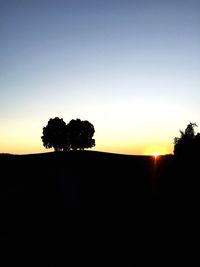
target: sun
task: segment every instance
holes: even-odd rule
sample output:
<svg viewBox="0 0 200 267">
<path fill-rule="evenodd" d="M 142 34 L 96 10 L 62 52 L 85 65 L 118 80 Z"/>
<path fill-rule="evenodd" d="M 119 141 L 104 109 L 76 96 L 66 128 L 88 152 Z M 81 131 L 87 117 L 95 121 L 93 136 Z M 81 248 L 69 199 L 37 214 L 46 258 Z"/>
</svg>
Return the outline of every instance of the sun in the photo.
<svg viewBox="0 0 200 267">
<path fill-rule="evenodd" d="M 156 160 L 157 158 L 160 154 L 159 152 L 153 152 L 152 155 L 153 155 Z"/>
<path fill-rule="evenodd" d="M 144 151 L 144 155 L 150 155 L 155 157 L 156 159 L 159 156 L 164 155 L 168 153 L 168 150 L 166 149 L 167 148 L 160 145 L 151 145 L 147 147 L 146 148 Z"/>
</svg>

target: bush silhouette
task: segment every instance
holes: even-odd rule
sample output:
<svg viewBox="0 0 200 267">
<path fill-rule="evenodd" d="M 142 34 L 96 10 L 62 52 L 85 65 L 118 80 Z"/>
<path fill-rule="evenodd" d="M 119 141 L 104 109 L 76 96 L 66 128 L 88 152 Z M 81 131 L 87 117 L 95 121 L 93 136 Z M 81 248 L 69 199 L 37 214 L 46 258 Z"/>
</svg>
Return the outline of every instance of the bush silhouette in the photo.
<svg viewBox="0 0 200 267">
<path fill-rule="evenodd" d="M 48 148 L 52 148 L 53 147 L 55 151 L 62 151 L 62 150 L 66 151 L 71 149 L 74 150 L 80 149 L 83 150 L 86 148 L 90 148 L 94 146 L 95 146 L 95 140 L 92 138 L 95 132 L 94 127 L 90 122 L 86 121 L 81 121 L 80 119 L 72 120 L 66 125 L 66 123 L 61 119 L 57 117 L 53 118 L 55 119 L 50 119 L 48 122 L 47 126 L 43 128 L 43 136 L 41 137 L 43 142 L 44 147 Z"/>
<path fill-rule="evenodd" d="M 61 119 L 57 117 L 53 118 L 55 119 L 50 119 L 48 122 L 47 126 L 43 128 L 43 136 L 41 137 L 45 148 L 51 148 L 53 147 L 55 151 L 68 150 L 69 150 L 70 147 L 68 133 L 66 123 Z"/>
</svg>

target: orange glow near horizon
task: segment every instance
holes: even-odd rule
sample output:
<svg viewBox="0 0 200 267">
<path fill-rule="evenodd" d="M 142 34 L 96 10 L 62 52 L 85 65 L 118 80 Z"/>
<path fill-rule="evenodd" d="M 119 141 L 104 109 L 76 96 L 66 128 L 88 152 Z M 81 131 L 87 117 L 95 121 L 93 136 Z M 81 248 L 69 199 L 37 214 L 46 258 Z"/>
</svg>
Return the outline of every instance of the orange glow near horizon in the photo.
<svg viewBox="0 0 200 267">
<path fill-rule="evenodd" d="M 131 128 L 130 131 L 125 132 L 119 129 L 115 129 L 115 136 L 111 130 L 107 131 L 100 130 L 105 128 L 103 124 L 101 128 L 97 126 L 97 130 L 94 136 L 96 142 L 96 146 L 91 150 L 96 151 L 121 154 L 134 155 L 153 155 L 154 151 L 161 155 L 172 153 L 173 147 L 173 143 L 169 143 L 167 138 L 159 140 L 159 139 L 156 135 L 156 139 L 152 136 L 147 136 L 150 138 L 147 140 L 145 135 L 138 132 L 134 133 L 134 129 Z M 37 153 L 50 152 L 54 149 L 44 149 L 41 138 L 42 132 L 42 128 L 46 123 L 38 123 L 37 121 L 33 121 L 33 123 L 27 127 L 25 122 L 17 123 L 12 123 L 12 125 L 5 125 L 1 132 L 0 145 L 0 153 L 23 154 L 32 154 Z M 47 121 L 45 118 L 41 121 Z"/>
<path fill-rule="evenodd" d="M 168 148 L 167 146 L 163 147 L 161 145 L 157 146 L 146 146 L 149 144 L 137 143 L 129 142 L 131 143 L 125 142 L 127 143 L 107 142 L 102 142 L 100 143 L 96 141 L 96 146 L 90 150 L 95 151 L 121 154 L 134 155 L 148 155 L 157 156 L 171 153 L 171 149 L 170 144 Z M 0 153 L 23 154 L 32 154 L 37 153 L 50 152 L 54 150 L 52 149 L 45 149 L 40 139 L 41 138 L 31 138 L 29 139 L 24 137 L 24 139 L 20 138 L 14 139 L 9 138 L 8 140 L 4 139 L 4 142 L 0 142 L 0 145 L 1 149 Z"/>
<path fill-rule="evenodd" d="M 156 158 L 160 155 L 170 154 L 170 149 L 169 149 L 166 147 L 159 145 L 152 145 L 154 146 L 149 146 L 149 147 L 145 149 L 144 154 L 145 155 L 151 155 L 155 157 Z"/>
<path fill-rule="evenodd" d="M 157 152 L 153 152 L 153 154 L 151 155 L 153 155 L 156 160 L 160 154 Z"/>
</svg>

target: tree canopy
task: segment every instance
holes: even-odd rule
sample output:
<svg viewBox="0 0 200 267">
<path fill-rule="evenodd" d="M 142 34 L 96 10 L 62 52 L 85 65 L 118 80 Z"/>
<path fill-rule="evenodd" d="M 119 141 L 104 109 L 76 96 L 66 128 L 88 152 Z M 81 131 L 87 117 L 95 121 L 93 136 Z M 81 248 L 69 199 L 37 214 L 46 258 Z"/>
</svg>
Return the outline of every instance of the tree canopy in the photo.
<svg viewBox="0 0 200 267">
<path fill-rule="evenodd" d="M 64 120 L 57 117 L 53 118 L 55 119 L 50 119 L 46 127 L 43 127 L 43 136 L 41 137 L 45 148 L 51 148 L 53 147 L 55 151 L 60 151 L 66 148 L 68 144 L 68 141 L 66 123 L 63 121 Z"/>
<path fill-rule="evenodd" d="M 64 150 L 64 151 L 72 149 L 73 150 L 81 149 L 81 150 L 95 146 L 95 140 L 92 138 L 95 132 L 94 126 L 88 121 L 81 121 L 80 119 L 72 120 L 66 125 L 66 123 L 61 119 L 57 117 L 49 120 L 47 126 L 43 128 L 43 136 L 41 137 L 43 142 L 44 147 L 48 148 L 52 148 L 53 147 L 55 151 L 59 151 Z"/>
<path fill-rule="evenodd" d="M 192 157 L 196 155 L 200 152 L 200 135 L 199 133 L 195 134 L 194 126 L 195 127 L 197 127 L 196 123 L 194 123 L 190 122 L 187 126 L 184 132 L 180 130 L 181 137 L 175 137 L 174 142 L 174 152 L 175 156 L 188 157 Z"/>
<path fill-rule="evenodd" d="M 95 146 L 95 140 L 93 139 L 92 138 L 95 132 L 94 127 L 90 122 L 86 121 L 82 121 L 79 119 L 75 119 L 77 120 L 71 120 L 67 126 L 68 127 L 70 143 L 71 149 L 75 150 L 77 149 L 81 149 L 90 148 L 94 146 Z"/>
</svg>

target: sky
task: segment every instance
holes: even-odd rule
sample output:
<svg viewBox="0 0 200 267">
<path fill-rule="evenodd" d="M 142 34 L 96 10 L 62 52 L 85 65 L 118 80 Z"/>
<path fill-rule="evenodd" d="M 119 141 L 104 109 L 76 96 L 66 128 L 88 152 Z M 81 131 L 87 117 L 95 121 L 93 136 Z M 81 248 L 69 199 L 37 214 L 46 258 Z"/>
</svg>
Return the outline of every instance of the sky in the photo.
<svg viewBox="0 0 200 267">
<path fill-rule="evenodd" d="M 164 154 L 173 153 L 173 140 L 175 136 L 179 136 L 179 129 L 185 129 L 190 120 L 200 125 L 200 0 L 61 0 L 0 0 L 0 153 L 13 153 L 17 154 L 38 153 L 46 151 L 41 140 L 42 130 L 50 118 L 61 117 L 67 123 L 72 119 L 88 120 L 94 125 L 96 146 L 93 150 L 127 154 L 150 154 L 157 152 Z"/>
</svg>

